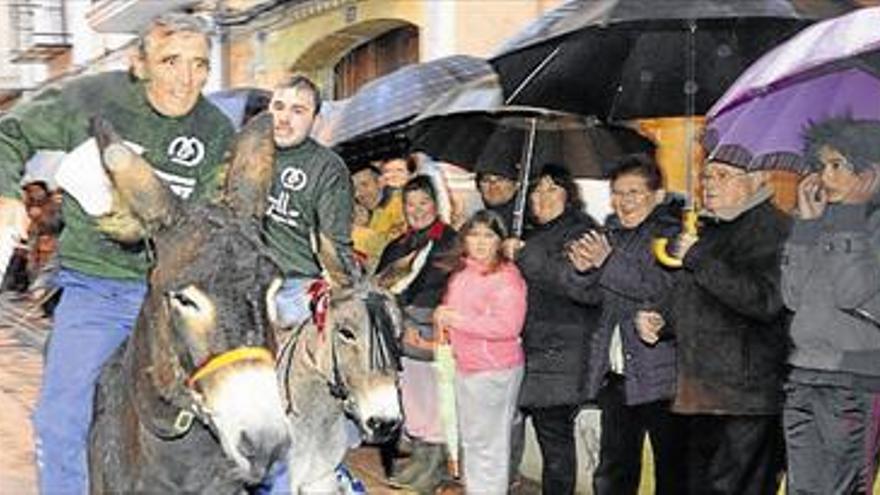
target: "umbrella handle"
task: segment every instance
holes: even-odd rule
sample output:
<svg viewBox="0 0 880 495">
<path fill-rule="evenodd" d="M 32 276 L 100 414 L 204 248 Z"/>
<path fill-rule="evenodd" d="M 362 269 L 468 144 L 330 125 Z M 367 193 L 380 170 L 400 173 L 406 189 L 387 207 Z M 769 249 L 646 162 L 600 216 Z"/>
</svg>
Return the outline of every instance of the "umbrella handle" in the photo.
<svg viewBox="0 0 880 495">
<path fill-rule="evenodd" d="M 655 257 L 661 264 L 670 268 L 681 268 L 683 264 L 683 259 L 670 255 L 667 249 L 669 242 L 669 238 L 657 238 L 652 241 L 652 251 Z M 697 236 L 697 215 L 695 209 L 688 209 L 684 211 L 682 220 L 683 228 L 683 232 L 690 235 Z"/>
</svg>

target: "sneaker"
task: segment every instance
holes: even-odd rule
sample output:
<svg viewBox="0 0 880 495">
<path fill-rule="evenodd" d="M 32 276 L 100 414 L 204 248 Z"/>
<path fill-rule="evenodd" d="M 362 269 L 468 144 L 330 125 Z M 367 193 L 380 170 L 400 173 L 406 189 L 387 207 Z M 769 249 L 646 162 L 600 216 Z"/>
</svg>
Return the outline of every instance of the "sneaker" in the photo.
<svg viewBox="0 0 880 495">
<path fill-rule="evenodd" d="M 340 464 L 336 469 L 336 476 L 339 495 L 366 495 L 367 491 L 365 485 L 362 480 L 356 478 L 344 464 Z"/>
</svg>

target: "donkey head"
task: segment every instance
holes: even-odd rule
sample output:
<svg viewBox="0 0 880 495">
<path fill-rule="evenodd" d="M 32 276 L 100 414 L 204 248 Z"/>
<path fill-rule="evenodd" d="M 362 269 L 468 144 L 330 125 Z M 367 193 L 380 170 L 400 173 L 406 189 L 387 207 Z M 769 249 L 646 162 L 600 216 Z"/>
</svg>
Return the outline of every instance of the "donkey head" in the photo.
<svg viewBox="0 0 880 495">
<path fill-rule="evenodd" d="M 378 441 L 388 437 L 400 426 L 402 419 L 398 390 L 399 352 L 397 343 L 402 331 L 402 317 L 394 295 L 361 274 L 345 275 L 341 269 L 331 243 L 322 236 L 319 248 L 319 257 L 330 279 L 330 298 L 324 327 L 310 343 L 316 366 L 328 379 L 333 394 L 342 401 L 344 410 L 358 425 L 366 441 Z"/>
<path fill-rule="evenodd" d="M 141 421 L 149 421 L 143 410 L 160 410 L 157 401 L 191 412 L 218 436 L 224 453 L 236 463 L 242 477 L 249 481 L 261 480 L 270 464 L 284 453 L 289 442 L 274 366 L 275 344 L 268 309 L 279 284 L 275 267 L 261 241 L 258 216 L 263 212 L 274 159 L 270 117 L 258 118 L 237 137 L 225 175 L 225 191 L 219 204 L 184 208 L 170 190 L 154 174 L 150 165 L 124 145 L 105 121 L 95 120 L 94 128 L 102 153 L 103 162 L 114 187 L 114 209 L 101 227 L 112 236 L 127 240 L 146 234 L 156 261 L 149 277 L 149 290 L 130 344 L 134 362 L 136 401 L 155 403 L 140 408 Z"/>
</svg>

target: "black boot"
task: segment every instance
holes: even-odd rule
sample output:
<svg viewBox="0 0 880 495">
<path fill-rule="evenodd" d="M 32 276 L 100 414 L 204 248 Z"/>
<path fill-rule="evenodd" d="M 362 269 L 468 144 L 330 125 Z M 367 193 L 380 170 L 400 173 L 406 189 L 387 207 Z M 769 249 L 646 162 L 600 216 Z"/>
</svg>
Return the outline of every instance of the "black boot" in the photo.
<svg viewBox="0 0 880 495">
<path fill-rule="evenodd" d="M 428 456 L 429 450 L 429 445 L 418 439 L 412 439 L 412 452 L 406 465 L 395 474 L 387 479 L 387 484 L 394 488 L 402 488 L 408 486 L 417 477 L 422 474 L 425 468 L 425 462 Z"/>
<path fill-rule="evenodd" d="M 432 495 L 438 486 L 443 482 L 449 479 L 447 468 L 447 456 L 446 449 L 444 444 L 428 444 L 428 454 L 424 461 L 424 469 L 419 477 L 417 477 L 406 487 L 422 495 Z"/>
</svg>

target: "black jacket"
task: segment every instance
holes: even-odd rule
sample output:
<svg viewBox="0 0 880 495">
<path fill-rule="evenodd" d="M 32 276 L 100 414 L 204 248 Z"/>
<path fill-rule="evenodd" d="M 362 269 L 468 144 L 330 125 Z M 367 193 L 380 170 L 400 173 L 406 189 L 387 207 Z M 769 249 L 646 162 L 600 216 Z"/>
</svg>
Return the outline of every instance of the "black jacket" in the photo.
<svg viewBox="0 0 880 495">
<path fill-rule="evenodd" d="M 601 293 L 602 316 L 598 330 L 594 333 L 591 348 L 589 383 L 590 398 L 596 398 L 610 369 L 609 349 L 614 329 L 619 326 L 624 356 L 625 398 L 627 404 L 632 405 L 672 398 L 674 393 L 676 356 L 674 338 L 665 338 L 654 345 L 647 345 L 639 338 L 634 325 L 634 314 L 640 309 L 656 305 L 671 287 L 673 272 L 658 263 L 651 250 L 652 240 L 656 237 L 674 238 L 681 229 L 681 203 L 669 200 L 660 205 L 635 229 L 627 229 L 622 226 L 617 216 L 613 215 L 606 222 L 606 233 L 613 250 L 599 271 L 596 282 Z"/>
<path fill-rule="evenodd" d="M 692 414 L 776 414 L 780 412 L 785 365 L 789 346 L 781 290 L 781 252 L 791 226 L 790 220 L 766 200 L 731 221 L 706 220 L 701 228 L 699 241 L 691 247 L 684 259 L 684 267 L 675 274 L 674 286 L 663 303 L 668 330 L 675 332 L 678 349 L 678 374 L 674 411 Z"/>
<path fill-rule="evenodd" d="M 600 309 L 583 303 L 596 301 L 590 299 L 590 293 L 570 277 L 572 270 L 564 252 L 564 244 L 578 238 L 587 231 L 599 227 L 593 219 L 580 211 L 570 209 L 548 224 L 534 226 L 525 234 L 525 247 L 519 252 L 516 262 L 528 286 L 527 314 L 523 334 L 523 344 L 526 362 L 519 402 L 522 407 L 547 407 L 559 405 L 575 405 L 585 402 L 590 337 L 597 324 Z"/>
</svg>

